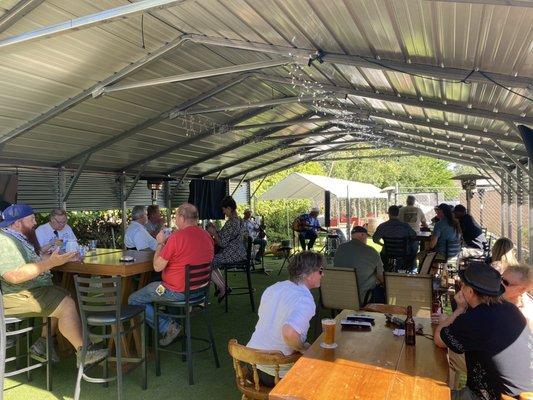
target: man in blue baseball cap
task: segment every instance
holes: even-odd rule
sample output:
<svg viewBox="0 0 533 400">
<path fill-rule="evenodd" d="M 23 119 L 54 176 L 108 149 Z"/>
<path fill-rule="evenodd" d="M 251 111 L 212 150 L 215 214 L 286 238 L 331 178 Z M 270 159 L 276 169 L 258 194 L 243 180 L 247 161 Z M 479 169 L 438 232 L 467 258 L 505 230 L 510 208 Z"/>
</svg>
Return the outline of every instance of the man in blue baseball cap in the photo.
<svg viewBox="0 0 533 400">
<path fill-rule="evenodd" d="M 5 312 L 6 316 L 21 316 L 28 317 L 33 316 L 52 317 L 54 327 L 58 325 L 60 333 L 74 346 L 79 356 L 83 342 L 81 326 L 75 303 L 67 290 L 53 285 L 50 269 L 74 260 L 78 255 L 74 252 L 60 254 L 58 248 L 48 256 L 39 256 L 29 238 L 34 236 L 36 222 L 33 209 L 29 206 L 24 204 L 13 204 L 4 210 L 0 224 L 0 281 L 2 289 Z M 95 363 L 103 359 L 107 354 L 107 349 L 97 350 L 90 349 L 85 358 L 85 364 Z M 45 340 L 41 336 L 31 348 L 31 352 L 41 356 L 45 355 Z M 53 358 L 58 359 L 56 354 Z"/>
</svg>

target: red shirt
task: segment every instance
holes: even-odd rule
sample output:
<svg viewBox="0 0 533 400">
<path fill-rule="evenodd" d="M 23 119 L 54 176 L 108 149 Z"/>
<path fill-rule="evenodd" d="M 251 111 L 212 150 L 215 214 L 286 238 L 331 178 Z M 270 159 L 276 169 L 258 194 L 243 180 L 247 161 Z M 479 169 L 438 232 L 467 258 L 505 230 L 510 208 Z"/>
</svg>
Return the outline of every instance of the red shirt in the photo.
<svg viewBox="0 0 533 400">
<path fill-rule="evenodd" d="M 214 255 L 214 244 L 210 234 L 203 229 L 196 226 L 189 226 L 172 234 L 159 254 L 162 258 L 168 261 L 168 263 L 162 272 L 162 277 L 165 287 L 173 291 L 180 292 L 185 292 L 185 265 L 197 265 L 212 262 Z"/>
</svg>

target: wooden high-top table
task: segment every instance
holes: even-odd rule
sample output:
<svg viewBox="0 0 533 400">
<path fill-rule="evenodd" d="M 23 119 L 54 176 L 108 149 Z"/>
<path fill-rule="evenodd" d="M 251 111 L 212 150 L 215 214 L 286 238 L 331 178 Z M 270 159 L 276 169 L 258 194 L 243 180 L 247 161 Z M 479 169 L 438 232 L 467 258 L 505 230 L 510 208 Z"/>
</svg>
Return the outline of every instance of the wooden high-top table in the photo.
<svg viewBox="0 0 533 400">
<path fill-rule="evenodd" d="M 61 286 L 70 291 L 74 299 L 76 299 L 76 294 L 73 277 L 74 273 L 87 276 L 95 275 L 108 276 L 118 276 L 122 277 L 122 283 L 121 304 L 126 305 L 129 295 L 136 290 L 145 286 L 149 282 L 151 270 L 153 272 L 153 251 L 120 250 L 112 249 L 96 249 L 96 251 L 88 252 L 82 262 L 70 262 L 58 267 L 54 268 L 53 271 L 59 271 L 63 272 Z M 134 351 L 139 355 L 141 347 L 139 331 L 135 330 L 133 336 L 135 349 L 132 349 L 127 339 L 125 338 L 122 346 L 124 357 L 131 357 Z M 126 255 L 134 257 L 134 262 L 123 262 L 119 260 Z M 138 285 L 134 283 L 133 277 L 139 275 Z"/>
<path fill-rule="evenodd" d="M 375 324 L 370 331 L 342 331 L 340 325 L 340 320 L 353 311 L 344 310 L 336 319 L 337 323 L 335 340 L 338 345 L 337 349 L 324 349 L 319 347 L 324 335 L 320 336 L 269 394 L 269 400 L 328 400 L 369 399 L 382 400 L 413 399 L 450 400 L 450 391 L 447 385 L 448 367 L 445 350 L 436 347 L 431 339 L 420 335 L 416 336 L 416 346 L 405 346 L 404 337 L 395 337 L 392 333 L 393 328 L 387 326 L 384 314 L 364 312 L 375 317 Z M 429 319 L 415 318 L 416 322 L 421 322 L 424 327 L 424 334 L 433 335 Z"/>
</svg>

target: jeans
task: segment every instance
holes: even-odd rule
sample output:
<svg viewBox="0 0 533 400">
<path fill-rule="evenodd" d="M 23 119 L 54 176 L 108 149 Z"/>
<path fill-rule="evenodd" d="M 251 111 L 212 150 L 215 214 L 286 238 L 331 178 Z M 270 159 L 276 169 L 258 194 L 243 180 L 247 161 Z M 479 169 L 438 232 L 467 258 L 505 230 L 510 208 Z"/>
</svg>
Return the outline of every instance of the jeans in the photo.
<svg viewBox="0 0 533 400">
<path fill-rule="evenodd" d="M 154 328 L 154 309 L 152 302 L 156 300 L 163 299 L 178 301 L 185 301 L 185 293 L 181 292 L 175 292 L 168 289 L 160 296 L 156 291 L 156 289 L 162 282 L 158 282 L 152 282 L 143 288 L 133 293 L 129 296 L 128 303 L 129 305 L 144 306 L 146 315 L 146 321 L 150 327 Z M 159 332 L 163 335 L 166 333 L 172 320 L 171 318 L 163 316 L 159 316 Z"/>
<path fill-rule="evenodd" d="M 311 230 L 306 230 L 308 231 L 303 231 L 299 233 L 299 239 L 301 246 L 304 251 L 306 250 L 306 244 L 304 240 L 309 239 L 307 250 L 310 250 L 312 249 L 317 238 L 317 234 L 315 231 Z"/>
</svg>

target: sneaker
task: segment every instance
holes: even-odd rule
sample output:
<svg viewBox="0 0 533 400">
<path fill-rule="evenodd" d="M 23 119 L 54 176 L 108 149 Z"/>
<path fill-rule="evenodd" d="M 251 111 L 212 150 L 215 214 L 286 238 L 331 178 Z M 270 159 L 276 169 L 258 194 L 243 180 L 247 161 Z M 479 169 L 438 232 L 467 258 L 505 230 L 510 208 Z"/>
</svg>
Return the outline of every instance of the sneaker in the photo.
<svg viewBox="0 0 533 400">
<path fill-rule="evenodd" d="M 176 324 L 177 323 L 171 323 L 164 336 L 160 339 L 159 340 L 159 345 L 163 347 L 165 347 L 171 344 L 179 335 L 181 331 L 181 326 Z"/>
<path fill-rule="evenodd" d="M 100 349 L 96 349 L 93 344 L 89 344 L 85 357 L 84 362 L 85 366 L 97 363 L 105 359 L 108 355 L 108 349 L 106 348 Z M 79 367 L 81 363 L 82 348 L 80 346 L 76 352 L 77 363 L 77 367 Z"/>
<path fill-rule="evenodd" d="M 46 359 L 46 338 L 40 336 L 36 341 L 30 348 L 30 354 L 39 358 Z M 52 340 L 52 344 L 50 350 L 50 357 L 52 363 L 58 363 L 60 360 L 57 354 L 55 346 Z"/>
</svg>

